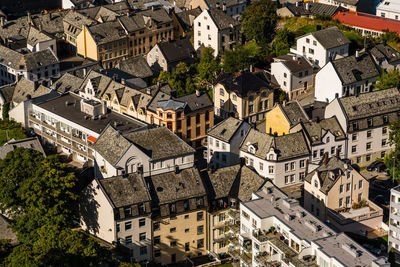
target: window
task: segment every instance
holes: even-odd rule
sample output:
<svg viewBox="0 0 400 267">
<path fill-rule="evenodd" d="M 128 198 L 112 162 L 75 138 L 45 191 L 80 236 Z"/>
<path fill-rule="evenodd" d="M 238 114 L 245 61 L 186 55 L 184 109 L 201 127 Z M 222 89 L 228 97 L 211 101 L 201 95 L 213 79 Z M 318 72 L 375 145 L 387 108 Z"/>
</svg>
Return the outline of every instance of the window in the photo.
<svg viewBox="0 0 400 267">
<path fill-rule="evenodd" d="M 269 166 L 269 174 L 273 174 L 274 172 L 274 167 L 273 166 Z"/>
<path fill-rule="evenodd" d="M 126 236 L 125 239 L 125 244 L 127 245 L 132 244 L 132 236 L 130 235 L 131 236 Z"/>
<path fill-rule="evenodd" d="M 358 130 L 358 122 L 353 122 L 352 124 L 353 130 Z"/>
<path fill-rule="evenodd" d="M 160 222 L 155 222 L 154 221 L 153 226 L 154 231 L 156 231 L 160 230 Z"/>
<path fill-rule="evenodd" d="M 131 216 L 132 212 L 131 214 L 131 208 L 124 208 L 124 211 L 125 217 Z"/>
<path fill-rule="evenodd" d="M 310 48 L 309 47 L 309 52 L 310 54 L 314 54 L 314 50 Z"/>
<path fill-rule="evenodd" d="M 323 157 L 324 153 L 324 149 L 321 149 L 320 152 L 320 157 Z"/>
<path fill-rule="evenodd" d="M 126 222 L 125 225 L 125 231 L 128 231 L 132 229 L 132 222 Z"/>
<path fill-rule="evenodd" d="M 289 170 L 289 163 L 286 163 L 285 166 L 285 172 L 288 172 Z"/>
<path fill-rule="evenodd" d="M 308 38 L 306 38 L 306 43 L 310 43 L 310 39 Z"/>
<path fill-rule="evenodd" d="M 350 196 L 347 196 L 346 199 L 346 206 L 350 204 Z"/>
<path fill-rule="evenodd" d="M 372 136 L 372 132 L 373 131 L 369 130 L 367 132 L 367 138 L 371 138 Z"/>
<path fill-rule="evenodd" d="M 346 192 L 349 192 L 351 188 L 351 183 L 347 183 L 346 186 Z"/>
<path fill-rule="evenodd" d="M 189 228 L 186 228 L 185 231 L 185 233 L 189 233 Z"/>
<path fill-rule="evenodd" d="M 382 147 L 385 147 L 387 143 L 387 140 L 386 139 L 382 139 L 381 143 Z"/>
<path fill-rule="evenodd" d="M 142 246 L 141 248 L 140 246 L 140 256 L 148 255 L 147 254 L 147 247 L 146 246 Z"/>
<path fill-rule="evenodd" d="M 357 157 L 356 160 L 357 164 L 361 163 L 361 157 Z"/>
<path fill-rule="evenodd" d="M 198 36 L 201 36 L 201 31 L 198 31 Z"/>
<path fill-rule="evenodd" d="M 289 176 L 288 175 L 284 177 L 285 184 L 288 184 L 289 182 Z"/>
<path fill-rule="evenodd" d="M 284 73 L 284 77 L 286 78 L 287 77 L 287 73 Z"/>
<path fill-rule="evenodd" d="M 202 221 L 204 218 L 203 212 L 198 212 L 197 215 L 197 221 Z"/>
<path fill-rule="evenodd" d="M 218 149 L 219 147 L 219 142 L 220 141 L 216 140 L 215 144 Z"/>
<path fill-rule="evenodd" d="M 142 233 L 140 233 L 139 236 L 139 241 L 143 241 L 146 240 L 146 233 L 144 232 Z"/>
<path fill-rule="evenodd" d="M 300 160 L 299 164 L 300 166 L 300 168 L 304 168 L 305 166 L 305 160 Z"/>
<path fill-rule="evenodd" d="M 143 219 L 140 219 L 139 222 L 139 228 L 145 227 L 146 223 L 146 221 L 143 217 Z"/>
<path fill-rule="evenodd" d="M 160 236 L 155 236 L 154 239 L 154 245 L 160 244 Z"/>
<path fill-rule="evenodd" d="M 366 143 L 366 150 L 370 150 L 371 148 L 371 142 L 367 142 L 369 143 Z"/>
<path fill-rule="evenodd" d="M 366 160 L 367 162 L 371 160 L 371 154 L 367 154 L 366 156 Z"/>
<path fill-rule="evenodd" d="M 299 175 L 299 181 L 304 181 L 305 176 L 305 172 L 300 172 Z"/>
<path fill-rule="evenodd" d="M 313 44 L 315 47 L 317 44 L 317 43 L 314 39 Z"/>
<path fill-rule="evenodd" d="M 200 27 L 201 26 L 201 22 L 198 22 L 198 26 Z"/>
<path fill-rule="evenodd" d="M 254 111 L 254 105 L 253 104 L 249 104 L 248 109 L 249 109 L 249 113 L 253 113 Z"/>
<path fill-rule="evenodd" d="M 373 122 L 372 118 L 368 118 L 370 119 L 367 119 L 367 123 L 368 127 L 372 127 L 373 126 Z"/>
<path fill-rule="evenodd" d="M 342 207 L 343 205 L 343 198 L 339 198 L 339 207 Z"/>
<path fill-rule="evenodd" d="M 204 246 L 204 239 L 201 239 L 197 240 L 197 248 L 200 249 L 198 248 L 203 248 Z"/>
<path fill-rule="evenodd" d="M 220 102 L 220 107 L 223 108 L 224 106 L 224 100 L 221 99 Z"/>
<path fill-rule="evenodd" d="M 118 224 L 117 223 L 116 228 L 117 233 L 120 232 L 120 224 Z"/>
<path fill-rule="evenodd" d="M 170 233 L 172 233 L 176 232 L 176 227 L 172 227 L 171 229 L 170 227 Z"/>
<path fill-rule="evenodd" d="M 204 226 L 202 225 L 200 226 L 198 226 L 197 229 L 197 234 L 200 235 L 204 233 Z"/>
<path fill-rule="evenodd" d="M 263 169 L 263 162 L 262 164 L 260 161 L 259 166 L 260 171 L 264 170 Z"/>
<path fill-rule="evenodd" d="M 295 162 L 291 162 L 290 165 L 290 167 L 292 171 L 295 170 Z"/>
<path fill-rule="evenodd" d="M 385 151 L 382 151 L 381 154 L 381 158 L 384 158 L 385 156 Z"/>
<path fill-rule="evenodd" d="M 170 247 L 175 247 L 177 244 L 177 242 L 175 241 L 171 241 L 170 243 Z"/>
<path fill-rule="evenodd" d="M 333 147 L 335 146 L 331 147 L 331 154 L 333 155 L 335 152 L 335 147 Z"/>
<path fill-rule="evenodd" d="M 211 40 L 211 36 L 212 35 L 208 34 L 208 40 Z"/>
<path fill-rule="evenodd" d="M 160 257 L 161 255 L 161 251 L 162 250 L 158 249 L 154 251 L 154 257 Z"/>
<path fill-rule="evenodd" d="M 343 193 L 343 192 L 344 187 L 342 183 L 339 188 L 339 193 Z"/>
<path fill-rule="evenodd" d="M 189 251 L 190 249 L 190 244 L 191 243 L 187 242 L 185 244 L 185 251 Z"/>
<path fill-rule="evenodd" d="M 224 89 L 222 88 L 220 88 L 220 95 L 223 96 L 224 96 Z"/>
<path fill-rule="evenodd" d="M 357 139 L 357 134 L 352 134 L 352 141 L 356 141 Z"/>
<path fill-rule="evenodd" d="M 358 184 L 359 189 L 361 189 L 363 185 L 362 181 L 363 182 L 362 180 L 359 180 L 359 184 L 358 182 L 359 186 Z"/>
<path fill-rule="evenodd" d="M 218 218 L 219 222 L 221 222 L 225 220 L 225 213 L 220 213 L 222 214 L 219 214 Z"/>
<path fill-rule="evenodd" d="M 387 127 L 383 127 L 382 130 L 382 135 L 388 134 L 387 133 Z"/>
<path fill-rule="evenodd" d="M 353 148 L 351 149 L 352 153 L 356 153 L 357 151 L 357 146 L 355 145 L 351 147 Z"/>
<path fill-rule="evenodd" d="M 358 196 L 358 201 L 359 203 L 362 199 L 362 193 L 359 193 Z"/>
<path fill-rule="evenodd" d="M 314 150 L 313 153 L 313 158 L 317 158 L 317 157 L 318 153 L 317 155 L 318 151 L 316 150 Z"/>
</svg>

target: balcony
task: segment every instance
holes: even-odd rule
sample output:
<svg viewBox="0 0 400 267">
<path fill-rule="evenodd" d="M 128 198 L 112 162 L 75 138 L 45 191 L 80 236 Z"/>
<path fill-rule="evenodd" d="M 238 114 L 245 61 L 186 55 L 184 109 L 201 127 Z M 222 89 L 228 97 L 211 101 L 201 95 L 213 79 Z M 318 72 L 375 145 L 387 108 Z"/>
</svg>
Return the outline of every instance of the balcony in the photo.
<svg viewBox="0 0 400 267">
<path fill-rule="evenodd" d="M 240 220 L 240 211 L 234 209 L 230 209 L 228 212 L 228 214 L 232 219 L 236 220 Z"/>
<path fill-rule="evenodd" d="M 252 254 L 250 253 L 241 252 L 239 256 L 241 260 L 247 264 L 247 265 L 251 265 L 252 261 Z"/>
<path fill-rule="evenodd" d="M 244 241 L 243 239 L 243 243 L 242 245 L 243 249 L 247 251 L 247 252 L 251 252 L 252 250 L 252 241 L 249 239 L 245 239 Z"/>
<path fill-rule="evenodd" d="M 330 210 L 328 210 L 328 216 L 335 221 L 341 225 L 344 225 L 356 222 L 360 222 L 366 220 L 374 218 L 381 216 L 383 216 L 383 210 L 378 206 L 371 201 L 367 201 L 367 205 L 363 207 L 355 209 L 351 208 L 346 208 L 339 210 L 334 211 Z"/>
</svg>

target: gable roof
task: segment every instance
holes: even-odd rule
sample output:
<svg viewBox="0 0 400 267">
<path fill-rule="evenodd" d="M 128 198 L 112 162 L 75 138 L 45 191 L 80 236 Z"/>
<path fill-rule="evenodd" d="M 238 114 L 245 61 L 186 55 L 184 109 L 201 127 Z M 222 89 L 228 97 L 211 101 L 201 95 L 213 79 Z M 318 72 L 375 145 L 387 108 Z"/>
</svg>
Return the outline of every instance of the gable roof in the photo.
<svg viewBox="0 0 400 267">
<path fill-rule="evenodd" d="M 33 82 L 28 80 L 24 78 L 21 78 L 16 84 L 12 99 L 13 102 L 18 104 L 19 103 L 27 100 L 47 94 L 51 92 L 51 89 L 43 86 L 44 85 L 39 85 L 39 86 Z"/>
<path fill-rule="evenodd" d="M 90 70 L 90 71 L 86 76 L 83 81 L 79 89 L 79 91 L 84 91 L 84 90 L 86 86 L 89 81 L 90 80 L 94 88 L 93 87 L 95 94 L 98 98 L 101 98 L 106 91 L 108 87 L 112 80 L 113 79 L 109 77 L 94 70 Z"/>
<path fill-rule="evenodd" d="M 309 140 L 312 145 L 317 145 L 322 143 L 322 137 L 329 131 L 334 135 L 336 140 L 342 140 L 346 138 L 346 137 L 343 130 L 340 125 L 336 117 L 330 117 L 332 118 L 327 118 L 322 120 L 318 122 L 314 121 L 302 122 L 302 127 L 307 135 Z"/>
<path fill-rule="evenodd" d="M 157 43 L 157 45 L 164 56 L 168 64 L 169 63 L 176 62 L 185 60 L 193 58 L 195 52 L 194 48 L 192 44 L 188 38 L 180 38 L 182 39 L 177 39 L 165 42 L 163 42 Z"/>
<path fill-rule="evenodd" d="M 228 117 L 228 118 L 210 128 L 207 133 L 208 135 L 228 143 L 233 136 L 243 123 L 247 123 L 242 120 L 237 119 L 232 117 Z"/>
<path fill-rule="evenodd" d="M 12 100 L 12 99 L 16 85 L 16 83 L 12 83 L 14 84 L 8 84 L 1 87 L 0 88 L 0 94 L 4 99 L 5 103 L 13 101 Z"/>
<path fill-rule="evenodd" d="M 0 63 L 11 68 L 19 71 L 24 70 L 29 71 L 33 70 L 58 63 L 58 59 L 55 55 L 53 51 L 49 49 L 47 49 L 40 51 L 28 53 L 24 54 L 13 50 L 4 46 L 0 46 Z"/>
<path fill-rule="evenodd" d="M 4 159 L 8 153 L 14 150 L 15 148 L 20 147 L 28 149 L 32 149 L 42 153 L 45 157 L 46 155 L 40 142 L 38 138 L 36 137 L 32 137 L 30 138 L 29 138 L 18 140 L 13 139 L 4 144 L 4 145 L 0 146 L 0 159 Z"/>
<path fill-rule="evenodd" d="M 34 46 L 39 43 L 52 40 L 54 38 L 44 32 L 39 30 L 36 28 L 32 26 L 29 29 L 27 39 L 27 44 Z"/>
<path fill-rule="evenodd" d="M 186 10 L 180 11 L 182 12 L 175 13 L 175 15 L 178 21 L 182 27 L 185 32 L 190 31 L 192 28 L 194 19 L 201 14 L 202 11 L 200 7 L 197 7 L 197 8 Z"/>
<path fill-rule="evenodd" d="M 300 122 L 305 122 L 309 120 L 308 116 L 307 115 L 302 107 L 297 100 L 292 102 L 289 102 L 283 105 L 279 103 L 276 105 L 280 108 L 287 119 L 291 127 L 292 126 L 293 126 Z"/>
<path fill-rule="evenodd" d="M 311 35 L 315 37 L 320 44 L 326 49 L 329 49 L 348 44 L 350 44 L 350 42 L 348 38 L 335 26 L 328 28 L 310 33 Z"/>
<path fill-rule="evenodd" d="M 54 89 L 60 93 L 64 93 L 70 91 L 74 91 L 79 89 L 83 81 L 83 79 L 75 76 L 69 73 L 65 73 L 65 74 L 55 81 L 53 84 Z"/>
<path fill-rule="evenodd" d="M 381 63 L 381 61 L 385 60 L 389 63 L 392 63 L 400 61 L 400 53 L 392 47 L 386 44 L 382 43 L 383 44 L 378 44 L 373 47 L 369 50 L 370 54 L 380 63 Z"/>
<path fill-rule="evenodd" d="M 321 15 L 333 16 L 338 10 L 340 10 L 344 9 L 344 8 L 332 5 L 325 4 L 312 2 L 311 1 L 306 3 L 300 1 L 298 6 L 294 5 L 290 5 L 286 7 L 294 16 L 302 16 Z M 306 5 L 307 5 L 308 3 L 308 10 Z"/>
<path fill-rule="evenodd" d="M 207 92 L 200 92 L 200 96 L 195 93 L 194 93 L 177 98 L 175 100 L 186 103 L 186 107 L 192 112 L 199 110 L 203 108 L 208 108 L 214 105 L 214 104 Z"/>
<path fill-rule="evenodd" d="M 117 68 L 121 69 L 120 70 L 139 78 L 147 78 L 153 76 L 153 72 L 148 64 L 146 60 L 143 56 L 140 56 L 132 58 L 125 60 L 119 61 L 118 65 L 117 63 Z"/>
<path fill-rule="evenodd" d="M 276 62 L 280 62 L 286 66 L 292 73 L 296 73 L 302 71 L 311 70 L 312 71 L 313 67 L 313 66 L 305 57 L 291 54 L 288 54 L 274 58 Z M 309 74 L 313 74 L 311 73 L 313 72 L 309 73 Z"/>
<path fill-rule="evenodd" d="M 240 22 L 234 19 L 230 16 L 226 14 L 226 13 L 219 9 L 218 9 L 215 8 L 207 10 L 207 11 L 212 19 L 219 30 L 221 30 L 237 26 L 241 25 L 240 24 Z"/>
<path fill-rule="evenodd" d="M 260 72 L 248 72 L 247 71 L 237 74 L 221 74 L 217 79 L 216 84 L 220 84 L 224 86 L 225 90 L 229 92 L 234 92 L 240 96 L 247 96 L 248 93 L 253 92 L 257 92 L 263 89 L 271 89 L 271 86 L 267 80 L 264 74 Z"/>
</svg>

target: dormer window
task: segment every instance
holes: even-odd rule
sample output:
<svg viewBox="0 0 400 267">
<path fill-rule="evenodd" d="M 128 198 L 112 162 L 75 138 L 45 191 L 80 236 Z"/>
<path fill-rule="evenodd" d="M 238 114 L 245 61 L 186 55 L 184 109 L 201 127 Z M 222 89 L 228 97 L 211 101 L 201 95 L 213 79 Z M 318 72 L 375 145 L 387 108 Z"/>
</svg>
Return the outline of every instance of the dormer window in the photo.
<svg viewBox="0 0 400 267">
<path fill-rule="evenodd" d="M 255 154 L 256 150 L 256 147 L 253 145 L 249 145 L 248 150 L 249 153 L 254 154 Z"/>
<path fill-rule="evenodd" d="M 317 188 L 318 188 L 318 181 L 316 180 L 314 180 L 314 187 Z"/>
</svg>

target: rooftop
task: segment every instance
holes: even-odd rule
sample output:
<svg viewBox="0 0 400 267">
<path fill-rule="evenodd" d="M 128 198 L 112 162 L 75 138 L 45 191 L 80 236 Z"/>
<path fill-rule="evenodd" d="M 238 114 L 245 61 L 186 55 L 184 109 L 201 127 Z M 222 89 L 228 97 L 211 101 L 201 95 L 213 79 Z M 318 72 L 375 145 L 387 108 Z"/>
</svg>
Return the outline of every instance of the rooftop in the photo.
<svg viewBox="0 0 400 267">
<path fill-rule="evenodd" d="M 186 103 L 187 107 L 189 109 L 188 111 L 192 112 L 205 108 L 209 108 L 213 107 L 214 104 L 207 92 L 200 91 L 198 96 L 196 93 L 194 93 L 177 98 L 175 100 Z"/>
<path fill-rule="evenodd" d="M 15 88 L 13 92 L 12 101 L 17 104 L 24 101 L 37 97 L 47 94 L 51 93 L 52 90 L 42 85 L 38 85 L 38 84 L 32 81 L 30 81 L 24 78 L 22 78 L 16 83 Z"/>
<path fill-rule="evenodd" d="M 350 42 L 348 38 L 335 26 L 332 27 L 317 31 L 311 33 L 311 35 L 315 37 L 320 44 L 326 49 L 329 49 L 348 44 L 350 44 Z"/>
<path fill-rule="evenodd" d="M 228 117 L 228 118 L 219 123 L 215 125 L 210 129 L 208 131 L 208 135 L 223 141 L 225 142 L 229 142 L 230 140 L 243 123 L 247 123 L 243 121 L 232 117 Z"/>
<path fill-rule="evenodd" d="M 384 1 L 380 2 L 376 8 L 378 10 L 383 11 L 396 12 L 400 12 L 400 2 L 395 0 L 382 0 Z"/>
<path fill-rule="evenodd" d="M 280 56 L 276 58 L 275 57 L 275 62 L 282 62 L 292 73 L 296 73 L 302 71 L 311 70 L 309 74 L 312 75 L 312 72 L 313 66 L 305 57 L 291 54 L 285 54 L 287 55 Z"/>
<path fill-rule="evenodd" d="M 218 29 L 221 30 L 234 27 L 240 25 L 240 22 L 234 19 L 230 16 L 226 14 L 226 13 L 219 9 L 213 8 L 214 9 L 209 9 L 208 12 L 209 13 L 211 18 L 214 22 Z"/>
<path fill-rule="evenodd" d="M 53 38 L 48 34 L 32 26 L 29 29 L 27 39 L 27 44 L 34 46 L 39 43 L 52 40 Z"/>
<path fill-rule="evenodd" d="M 226 90 L 230 92 L 234 92 L 240 96 L 247 96 L 248 93 L 253 92 L 258 92 L 263 89 L 272 89 L 264 73 L 258 72 L 249 72 L 245 71 L 238 74 L 221 74 L 217 79 L 216 84 L 219 83 L 224 86 Z"/>
<path fill-rule="evenodd" d="M 157 43 L 157 45 L 164 56 L 168 64 L 169 63 L 176 62 L 193 58 L 195 54 L 195 52 L 194 48 L 192 44 L 188 38 L 183 38 L 181 39 L 177 39 L 164 42 Z"/>
<path fill-rule="evenodd" d="M 328 131 L 332 133 L 335 136 L 336 140 L 342 140 L 346 138 L 346 137 L 343 130 L 340 125 L 336 117 L 330 117 L 332 118 L 323 119 L 320 121 L 316 121 L 302 122 L 304 131 L 305 129 L 305 134 L 309 137 L 309 141 L 310 139 L 312 145 L 315 145 L 322 144 L 322 139 Z"/>
<path fill-rule="evenodd" d="M 281 105 L 282 104 L 276 104 L 279 106 L 286 117 L 291 126 L 295 125 L 300 122 L 305 122 L 309 120 L 307 115 L 301 105 L 296 101 L 292 101 L 294 102 L 289 102 L 285 104 Z"/>
<path fill-rule="evenodd" d="M 193 22 L 196 17 L 200 15 L 202 11 L 200 7 L 199 7 L 192 9 L 188 10 L 184 10 L 181 12 L 175 13 L 175 14 L 177 18 L 184 30 L 185 31 L 190 31 L 193 25 Z"/>
<path fill-rule="evenodd" d="M 51 49 L 47 49 L 40 51 L 28 53 L 24 54 L 13 50 L 4 46 L 0 46 L 0 64 L 7 66 L 18 71 L 26 70 L 27 71 L 36 70 L 36 69 L 55 64 L 59 62 L 58 59 Z"/>
<path fill-rule="evenodd" d="M 390 46 L 386 44 L 377 44 L 369 50 L 370 54 L 379 62 L 381 62 L 385 60 L 389 63 L 395 63 L 393 62 L 399 63 L 400 59 L 400 53 L 396 50 Z"/>
<path fill-rule="evenodd" d="M 44 155 L 45 155 L 45 153 L 41 144 L 37 137 L 31 137 L 33 138 L 28 138 L 19 140 L 15 140 L 13 139 L 4 144 L 5 145 L 0 146 L 0 159 L 4 159 L 7 154 L 15 149 L 15 148 L 20 147 L 28 149 L 33 149 L 38 151 Z"/>
<path fill-rule="evenodd" d="M 68 73 L 66 73 L 58 79 L 53 83 L 54 90 L 58 91 L 60 93 L 65 93 L 71 91 L 73 92 L 74 91 L 80 88 L 81 84 L 83 83 L 83 79 L 80 78 Z"/>
<path fill-rule="evenodd" d="M 125 60 L 119 61 L 118 65 L 117 63 L 117 68 L 121 69 L 120 70 L 139 78 L 147 78 L 153 76 L 153 73 L 147 62 L 145 58 L 141 56 L 137 56 L 139 57 L 132 58 Z"/>
<path fill-rule="evenodd" d="M 319 3 L 315 3 L 310 1 L 311 2 L 307 2 L 308 4 L 308 9 L 305 2 L 299 2 L 299 6 L 294 5 L 290 5 L 285 8 L 289 9 L 295 16 L 303 16 L 320 15 L 324 15 L 331 16 L 337 12 L 337 11 L 342 9 L 343 8 L 337 6 Z"/>
</svg>

